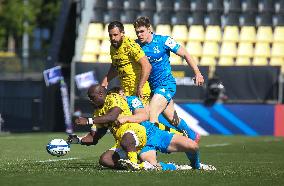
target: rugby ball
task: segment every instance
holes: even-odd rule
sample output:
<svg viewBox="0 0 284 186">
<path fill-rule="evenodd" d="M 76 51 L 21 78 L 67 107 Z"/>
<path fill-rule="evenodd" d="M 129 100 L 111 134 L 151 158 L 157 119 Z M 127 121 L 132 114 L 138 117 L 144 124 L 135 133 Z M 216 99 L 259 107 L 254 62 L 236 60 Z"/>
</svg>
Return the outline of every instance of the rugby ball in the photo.
<svg viewBox="0 0 284 186">
<path fill-rule="evenodd" d="M 66 155 L 70 150 L 70 144 L 68 144 L 65 140 L 61 139 L 54 139 L 52 140 L 47 144 L 46 149 L 48 153 L 54 156 L 57 156 L 58 157 Z"/>
</svg>

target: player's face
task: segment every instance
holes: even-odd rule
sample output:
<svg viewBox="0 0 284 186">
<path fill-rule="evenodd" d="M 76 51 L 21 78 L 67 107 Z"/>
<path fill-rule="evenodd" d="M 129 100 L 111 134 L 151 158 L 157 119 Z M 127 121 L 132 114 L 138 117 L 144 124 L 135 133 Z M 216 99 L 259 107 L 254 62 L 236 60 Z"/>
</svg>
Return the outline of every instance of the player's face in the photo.
<svg viewBox="0 0 284 186">
<path fill-rule="evenodd" d="M 140 41 L 142 43 L 144 43 L 148 41 L 151 35 L 151 29 L 144 26 L 142 26 L 135 28 L 135 29 L 137 37 Z"/>
<path fill-rule="evenodd" d="M 97 94 L 89 95 L 88 94 L 89 99 L 95 107 L 101 107 L 104 103 L 104 99 L 105 101 L 104 97 L 105 98 L 102 94 L 98 93 Z"/>
<path fill-rule="evenodd" d="M 121 33 L 118 27 L 114 27 L 113 29 L 109 30 L 109 36 L 111 44 L 113 47 L 118 48 L 121 46 L 123 39 L 124 34 L 122 31 Z"/>
</svg>

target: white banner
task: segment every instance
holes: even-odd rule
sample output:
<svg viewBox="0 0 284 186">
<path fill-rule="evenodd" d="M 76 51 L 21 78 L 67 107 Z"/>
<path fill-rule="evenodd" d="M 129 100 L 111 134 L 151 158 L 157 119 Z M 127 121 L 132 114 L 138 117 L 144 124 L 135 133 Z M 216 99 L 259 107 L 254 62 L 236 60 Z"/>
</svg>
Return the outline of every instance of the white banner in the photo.
<svg viewBox="0 0 284 186">
<path fill-rule="evenodd" d="M 88 71 L 90 72 L 80 73 L 82 74 L 77 74 L 75 77 L 76 84 L 78 89 L 82 89 L 89 88 L 91 85 L 98 84 L 98 80 L 95 78 L 94 71 Z"/>
</svg>

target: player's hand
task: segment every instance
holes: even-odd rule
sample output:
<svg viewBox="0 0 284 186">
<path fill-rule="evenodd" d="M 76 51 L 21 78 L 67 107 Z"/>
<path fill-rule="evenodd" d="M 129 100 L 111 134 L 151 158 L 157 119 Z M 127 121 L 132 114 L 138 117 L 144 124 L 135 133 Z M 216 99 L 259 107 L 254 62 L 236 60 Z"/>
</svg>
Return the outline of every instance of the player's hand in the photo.
<svg viewBox="0 0 284 186">
<path fill-rule="evenodd" d="M 136 95 L 140 98 L 141 98 L 145 97 L 143 96 L 143 92 L 142 88 L 137 87 Z"/>
<path fill-rule="evenodd" d="M 75 134 L 70 134 L 67 139 L 67 141 L 66 139 L 67 143 L 72 144 L 79 144 L 80 142 L 80 141 L 79 137 Z"/>
<path fill-rule="evenodd" d="M 127 122 L 127 118 L 125 117 L 119 117 L 117 120 L 120 125 L 121 125 Z"/>
<path fill-rule="evenodd" d="M 195 75 L 195 84 L 198 86 L 202 86 L 204 83 L 204 79 L 201 73 L 199 73 Z"/>
<path fill-rule="evenodd" d="M 87 118 L 79 117 L 75 119 L 75 124 L 80 125 L 87 125 L 88 123 L 88 119 Z"/>
</svg>

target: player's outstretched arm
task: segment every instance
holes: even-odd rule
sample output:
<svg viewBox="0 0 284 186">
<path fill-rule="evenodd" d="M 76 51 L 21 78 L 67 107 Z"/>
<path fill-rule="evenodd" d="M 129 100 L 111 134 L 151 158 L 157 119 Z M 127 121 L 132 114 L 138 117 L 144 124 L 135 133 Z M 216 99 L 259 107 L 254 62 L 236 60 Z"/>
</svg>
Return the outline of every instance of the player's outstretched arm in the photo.
<svg viewBox="0 0 284 186">
<path fill-rule="evenodd" d="M 107 123 L 114 122 L 116 121 L 120 113 L 122 113 L 122 112 L 121 108 L 117 107 L 114 107 L 108 111 L 105 115 L 92 118 L 88 118 L 80 117 L 75 119 L 75 124 L 80 125 L 91 125 L 95 124 L 96 125 L 101 126 Z"/>
<path fill-rule="evenodd" d="M 200 71 L 194 58 L 193 59 L 185 49 L 183 46 L 180 46 L 180 47 L 177 52 L 176 54 L 185 59 L 187 63 L 193 70 L 195 74 L 195 81 L 196 85 L 200 86 L 203 85 L 204 81 L 204 79 Z"/>
</svg>

